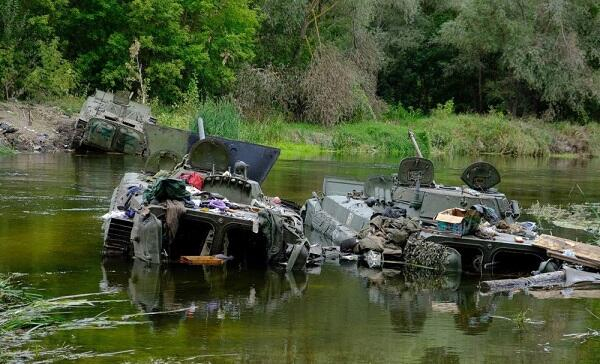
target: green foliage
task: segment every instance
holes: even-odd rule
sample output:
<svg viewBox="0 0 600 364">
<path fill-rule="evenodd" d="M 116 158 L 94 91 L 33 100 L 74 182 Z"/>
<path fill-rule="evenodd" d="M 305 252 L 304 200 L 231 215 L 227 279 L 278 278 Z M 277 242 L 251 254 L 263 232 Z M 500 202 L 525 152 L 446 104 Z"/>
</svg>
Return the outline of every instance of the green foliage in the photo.
<svg viewBox="0 0 600 364">
<path fill-rule="evenodd" d="M 457 60 L 461 61 L 465 72 L 479 75 L 479 93 L 484 95 L 486 104 L 502 107 L 514 114 L 547 111 L 554 115 L 575 115 L 586 120 L 589 111 L 597 110 L 600 100 L 600 67 L 598 47 L 600 43 L 600 17 L 597 13 L 597 2 L 592 0 L 573 1 L 551 0 L 518 1 L 502 0 L 489 1 L 483 0 L 470 0 L 463 3 L 456 18 L 442 25 L 440 41 L 456 48 L 460 52 Z M 479 111 L 483 108 L 480 100 Z"/>
<path fill-rule="evenodd" d="M 366 121 L 364 122 L 343 124 L 335 133 L 333 139 L 333 146 L 336 151 L 347 153 L 378 153 L 402 157 L 415 155 L 416 152 L 408 136 L 409 125 L 404 125 L 392 124 L 374 121 Z M 420 147 L 423 154 L 427 156 L 430 152 L 428 135 L 425 131 L 417 130 L 415 134 Z"/>
<path fill-rule="evenodd" d="M 417 120 L 421 111 L 438 113 L 499 111 L 506 115 L 542 117 L 547 120 L 574 119 L 582 123 L 600 119 L 600 9 L 596 0 L 491 0 L 299 0 L 295 1 L 273 0 L 93 0 L 79 1 L 57 0 L 0 0 L 0 73 L 1 97 L 55 98 L 73 92 L 84 95 L 96 89 L 132 89 L 140 100 L 173 106 L 190 103 L 185 98 L 192 83 L 196 86 L 195 100 L 234 96 L 245 117 L 268 118 L 280 112 L 297 120 L 329 125 L 356 120 L 377 119 L 386 108 L 381 99 L 393 105 L 383 117 L 387 120 Z M 449 100 L 453 102 L 452 110 L 437 108 Z"/>
<path fill-rule="evenodd" d="M 76 85 L 76 75 L 69 62 L 63 59 L 58 47 L 58 40 L 54 39 L 47 44 L 41 41 L 38 42 L 39 50 L 39 60 L 36 67 L 34 67 L 24 80 L 23 88 L 26 95 L 34 99 L 40 100 L 52 97 L 67 95 Z"/>
<path fill-rule="evenodd" d="M 434 110 L 432 110 L 432 115 L 433 117 L 442 118 L 447 117 L 453 115 L 455 111 L 454 108 L 454 102 L 453 100 L 449 100 L 442 104 L 438 104 Z"/>
<path fill-rule="evenodd" d="M 61 12 L 66 4 L 66 0 L 47 1 L 43 0 L 24 1 L 16 0 L 0 0 L 0 55 L 0 83 L 3 89 L 2 96 L 6 98 L 19 97 L 28 94 L 28 96 L 57 95 L 67 93 L 74 84 L 76 77 L 68 61 L 64 59 L 54 32 L 53 23 L 55 16 Z"/>
<path fill-rule="evenodd" d="M 4 145 L 0 144 L 0 156 L 3 155 L 8 155 L 16 153 L 13 149 Z"/>
<path fill-rule="evenodd" d="M 130 48 L 138 40 L 139 48 L 134 68 L 136 72 L 140 70 L 150 96 L 168 104 L 178 103 L 194 76 L 202 95 L 217 95 L 226 93 L 232 85 L 238 68 L 254 56 L 253 48 L 258 19 L 256 11 L 250 7 L 247 0 L 232 0 L 224 2 L 213 0 L 192 1 L 186 0 L 136 0 L 124 2 L 113 0 L 90 0 L 71 7 L 59 20 L 61 36 L 69 42 L 68 54 L 73 58 L 82 77 L 94 87 L 119 89 L 131 84 L 131 61 Z M 138 76 L 133 86 L 140 91 Z"/>
<path fill-rule="evenodd" d="M 390 106 L 386 112 L 382 114 L 384 120 L 391 121 L 401 121 L 408 120 L 412 121 L 420 119 L 424 117 L 423 112 L 419 109 L 414 109 L 411 105 L 407 108 L 404 107 L 400 101 L 395 105 Z"/>
</svg>

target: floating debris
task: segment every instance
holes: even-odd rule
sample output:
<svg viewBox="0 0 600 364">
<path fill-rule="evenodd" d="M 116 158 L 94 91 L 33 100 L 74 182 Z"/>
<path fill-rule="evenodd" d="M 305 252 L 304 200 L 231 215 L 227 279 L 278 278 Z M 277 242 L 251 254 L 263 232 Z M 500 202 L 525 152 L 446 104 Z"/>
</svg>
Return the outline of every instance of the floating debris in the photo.
<svg viewBox="0 0 600 364">
<path fill-rule="evenodd" d="M 565 206 L 543 205 L 537 202 L 530 206 L 525 212 L 539 219 L 547 221 L 558 227 L 585 231 L 593 235 L 595 244 L 600 244 L 600 203 L 595 203 L 573 204 Z"/>
<path fill-rule="evenodd" d="M 563 335 L 566 339 L 572 339 L 577 340 L 581 343 L 585 342 L 591 338 L 595 338 L 600 337 L 600 331 L 589 328 L 587 332 L 567 334 Z"/>
</svg>

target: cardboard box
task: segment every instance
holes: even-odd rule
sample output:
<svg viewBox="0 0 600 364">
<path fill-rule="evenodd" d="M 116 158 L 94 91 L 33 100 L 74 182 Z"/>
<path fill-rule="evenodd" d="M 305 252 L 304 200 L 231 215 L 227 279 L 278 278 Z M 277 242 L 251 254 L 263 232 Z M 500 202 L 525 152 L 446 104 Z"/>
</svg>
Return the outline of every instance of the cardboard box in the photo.
<svg viewBox="0 0 600 364">
<path fill-rule="evenodd" d="M 467 210 L 459 208 L 452 208 L 439 212 L 434 219 L 436 222 L 438 231 L 457 236 L 469 235 L 477 225 L 477 221 Z"/>
</svg>

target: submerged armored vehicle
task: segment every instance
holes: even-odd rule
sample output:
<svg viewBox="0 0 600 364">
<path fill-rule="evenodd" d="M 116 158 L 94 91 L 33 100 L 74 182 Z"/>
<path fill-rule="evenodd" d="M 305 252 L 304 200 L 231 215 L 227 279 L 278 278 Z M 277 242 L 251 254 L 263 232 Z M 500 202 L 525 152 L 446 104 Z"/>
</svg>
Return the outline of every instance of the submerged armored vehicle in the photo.
<svg viewBox="0 0 600 364">
<path fill-rule="evenodd" d="M 107 92 L 96 90 L 95 94 L 87 98 L 81 109 L 76 125 L 70 148 L 77 150 L 86 149 L 129 154 L 142 154 L 145 148 L 144 127 L 146 123 L 154 124 L 155 120 L 151 115 L 150 107 L 131 101 L 128 93 L 124 91 L 118 92 L 114 94 Z"/>
<path fill-rule="evenodd" d="M 453 249 L 454 260 L 459 259 L 461 263 L 453 265 L 461 270 L 481 272 L 521 271 L 528 272 L 538 268 L 541 262 L 547 259 L 546 250 L 533 245 L 536 234 L 527 227 L 515 222 L 520 214 L 518 203 L 509 199 L 494 188 L 501 180 L 499 172 L 490 164 L 483 162 L 474 163 L 465 169 L 460 179 L 467 185 L 460 187 L 439 185 L 434 180 L 434 165 L 430 160 L 420 157 L 402 159 L 397 173 L 390 176 L 378 176 L 370 178 L 365 182 L 352 181 L 335 178 L 325 178 L 321 197 L 313 192 L 313 197 L 306 202 L 302 212 L 306 227 L 316 232 L 333 245 L 355 244 L 361 238 L 366 238 L 364 232 L 370 229 L 380 236 L 381 246 L 385 245 L 387 239 L 405 225 L 382 227 L 381 219 L 406 219 L 398 221 L 417 221 L 421 226 L 401 233 L 407 235 L 419 230 L 419 238 L 425 241 L 434 242 Z M 479 224 L 484 219 L 490 221 L 484 231 L 480 231 Z"/>
<path fill-rule="evenodd" d="M 309 257 L 310 246 L 304 236 L 302 223 L 299 213 L 278 198 L 269 198 L 263 195 L 260 184 L 265 178 L 279 155 L 278 149 L 216 137 L 201 138 L 184 131 L 155 125 L 148 128 L 149 150 L 156 150 L 148 159 L 145 173 L 126 173 L 113 193 L 109 213 L 105 215 L 104 230 L 104 254 L 109 255 L 126 255 L 149 263 L 178 262 L 189 264 L 237 264 L 241 266 L 284 265 L 289 269 L 303 269 Z M 181 152 L 189 149 L 176 166 L 172 164 Z M 173 146 L 174 151 L 166 150 L 168 144 Z"/>
</svg>

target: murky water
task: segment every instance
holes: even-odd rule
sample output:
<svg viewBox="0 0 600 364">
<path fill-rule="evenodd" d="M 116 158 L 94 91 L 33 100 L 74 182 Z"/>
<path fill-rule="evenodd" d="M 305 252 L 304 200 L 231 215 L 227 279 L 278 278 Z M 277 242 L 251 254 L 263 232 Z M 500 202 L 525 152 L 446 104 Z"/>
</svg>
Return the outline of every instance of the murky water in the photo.
<svg viewBox="0 0 600 364">
<path fill-rule="evenodd" d="M 0 272 L 22 272 L 24 281 L 47 297 L 119 289 L 119 293 L 108 296 L 111 301 L 76 311 L 75 317 L 88 317 L 103 313 L 114 318 L 143 312 L 176 311 L 172 313 L 137 317 L 143 324 L 99 330 L 62 331 L 34 344 L 49 347 L 72 345 L 79 350 L 99 353 L 126 352 L 110 357 L 95 357 L 94 361 L 117 362 L 146 362 L 152 359 L 188 360 L 192 362 L 448 362 L 596 362 L 600 356 L 600 340 L 578 343 L 562 335 L 600 328 L 600 321 L 589 312 L 600 316 L 600 291 L 573 292 L 574 298 L 560 298 L 560 292 L 535 292 L 528 294 L 481 296 L 477 291 L 478 277 L 452 276 L 427 281 L 417 280 L 408 272 L 376 271 L 349 265 L 325 264 L 320 271 L 288 275 L 272 270 L 243 272 L 193 267 L 148 267 L 118 260 L 103 261 L 99 253 L 102 243 L 100 217 L 108 207 L 110 195 L 124 171 L 141 169 L 141 162 L 132 157 L 93 155 L 36 155 L 3 156 L 0 161 Z M 543 203 L 562 203 L 600 200 L 600 161 L 556 159 L 541 160 L 484 158 L 496 164 L 503 177 L 500 189 L 526 206 L 538 200 Z M 263 187 L 267 194 L 282 196 L 300 203 L 314 191 L 320 190 L 323 176 L 330 175 L 359 179 L 380 173 L 392 173 L 398 167 L 395 160 L 324 159 L 309 161 L 279 161 Z M 459 184 L 459 175 L 470 159 L 435 161 L 437 183 Z M 540 324 L 525 324 L 524 329 L 501 317 L 513 318 L 522 313 Z"/>
</svg>

